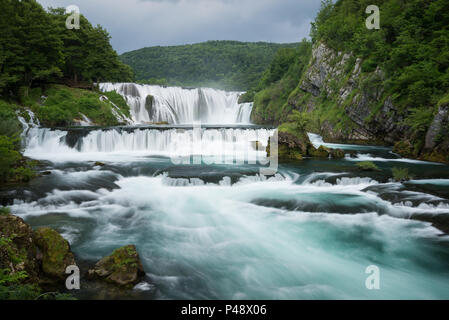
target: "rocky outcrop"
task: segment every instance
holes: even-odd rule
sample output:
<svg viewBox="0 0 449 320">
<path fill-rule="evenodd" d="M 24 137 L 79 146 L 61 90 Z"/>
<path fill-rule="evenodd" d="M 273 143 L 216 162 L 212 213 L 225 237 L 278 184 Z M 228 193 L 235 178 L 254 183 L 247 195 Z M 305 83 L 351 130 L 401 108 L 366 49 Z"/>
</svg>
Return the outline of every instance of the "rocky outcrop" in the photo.
<svg viewBox="0 0 449 320">
<path fill-rule="evenodd" d="M 399 109 L 394 105 L 393 98 L 386 93 L 386 75 L 379 67 L 369 70 L 372 66 L 365 67 L 365 62 L 349 53 L 337 52 L 323 43 L 319 43 L 313 48 L 310 62 L 303 75 L 297 89 L 289 96 L 288 103 L 291 109 L 310 113 L 320 117 L 320 121 L 316 121 L 314 130 L 320 133 L 326 141 L 346 143 L 365 143 L 385 145 L 396 145 L 395 151 L 403 156 L 441 162 L 449 162 L 449 135 L 447 131 L 449 120 L 449 111 L 448 98 L 442 98 L 446 103 L 439 103 L 438 110 L 424 137 L 414 135 L 406 120 L 409 115 L 407 108 Z M 320 154 L 325 155 L 323 150 Z"/>
<path fill-rule="evenodd" d="M 122 86 L 121 90 L 124 96 L 140 97 L 140 94 L 136 84 L 132 83 L 123 83 Z"/>
<path fill-rule="evenodd" d="M 343 158 L 345 155 L 344 151 L 340 149 L 333 149 L 321 146 L 318 149 L 313 146 L 306 132 L 300 133 L 286 130 L 281 127 L 278 133 L 278 158 L 280 161 L 301 160 L 305 157 L 329 158 L 337 158 L 335 159 Z M 270 156 L 271 142 L 271 137 L 266 148 L 267 156 Z"/>
<path fill-rule="evenodd" d="M 150 120 L 152 117 L 153 119 L 153 112 L 154 96 L 150 95 L 147 95 L 146 99 L 145 97 L 145 107 L 149 115 Z"/>
<path fill-rule="evenodd" d="M 325 139 L 331 141 L 367 141 L 379 143 L 381 139 L 388 143 L 392 143 L 398 140 L 403 130 L 400 124 L 402 119 L 399 113 L 393 105 L 391 97 L 384 97 L 384 90 L 383 86 L 384 74 L 380 68 L 370 73 L 362 74 L 362 60 L 354 57 L 350 53 L 336 52 L 328 47 L 323 42 L 313 48 L 311 62 L 298 87 L 303 91 L 290 98 L 289 102 L 296 109 L 311 112 L 319 108 L 322 102 L 320 98 L 325 97 L 332 100 L 336 105 L 335 109 L 340 109 L 348 121 L 346 126 L 338 126 L 339 119 L 330 119 L 323 122 L 319 129 Z M 306 94 L 312 94 L 306 101 L 301 98 Z M 379 104 L 383 106 L 378 108 Z"/>
<path fill-rule="evenodd" d="M 91 279 L 96 279 L 105 281 L 109 283 L 124 287 L 130 287 L 135 285 L 141 281 L 145 274 L 144 270 L 135 246 L 133 245 L 128 245 L 113 251 L 111 255 L 102 259 L 96 263 L 94 268 L 88 271 L 88 277 Z"/>
</svg>

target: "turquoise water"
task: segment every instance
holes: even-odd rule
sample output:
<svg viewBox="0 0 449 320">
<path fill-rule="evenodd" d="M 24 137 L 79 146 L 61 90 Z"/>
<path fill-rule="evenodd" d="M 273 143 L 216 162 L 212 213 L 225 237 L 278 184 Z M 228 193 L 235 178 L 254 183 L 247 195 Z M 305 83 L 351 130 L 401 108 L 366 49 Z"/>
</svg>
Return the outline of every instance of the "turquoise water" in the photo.
<svg viewBox="0 0 449 320">
<path fill-rule="evenodd" d="M 34 226 L 50 225 L 60 231 L 69 241 L 78 259 L 95 261 L 108 254 L 115 248 L 128 244 L 136 244 L 147 274 L 145 281 L 138 288 L 140 297 L 151 299 L 449 299 L 449 237 L 433 225 L 433 217 L 440 217 L 440 223 L 449 217 L 449 166 L 400 159 L 387 148 L 363 147 L 359 150 L 351 145 L 350 150 L 358 151 L 357 158 L 307 160 L 281 165 L 277 175 L 268 178 L 258 175 L 258 165 L 173 165 L 169 158 L 158 155 L 116 155 L 100 159 L 107 165 L 98 168 L 84 157 L 53 160 L 49 155 L 46 164 L 53 174 L 36 179 L 29 187 L 16 190 L 15 203 L 10 206 L 13 212 L 23 217 Z M 416 178 L 405 184 L 390 182 L 391 168 L 396 166 L 407 167 Z M 364 284 L 368 276 L 365 271 L 371 264 L 380 268 L 380 290 L 368 290 Z M 371 157 L 382 170 L 378 173 L 359 172 L 355 165 L 361 157 Z"/>
</svg>

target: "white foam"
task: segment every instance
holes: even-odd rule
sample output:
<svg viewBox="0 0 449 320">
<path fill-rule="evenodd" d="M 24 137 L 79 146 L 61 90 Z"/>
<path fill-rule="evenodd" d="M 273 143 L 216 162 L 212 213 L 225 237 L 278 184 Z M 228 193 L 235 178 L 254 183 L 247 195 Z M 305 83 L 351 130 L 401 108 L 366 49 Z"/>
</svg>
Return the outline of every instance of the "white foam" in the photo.
<svg viewBox="0 0 449 320">
<path fill-rule="evenodd" d="M 419 160 L 410 159 L 406 158 L 388 159 L 389 158 L 376 157 L 370 154 L 357 154 L 355 158 L 351 157 L 347 155 L 344 159 L 351 161 L 362 161 L 383 162 L 403 162 L 408 163 L 425 164 L 438 165 L 442 165 L 441 163 L 431 162 Z"/>
</svg>

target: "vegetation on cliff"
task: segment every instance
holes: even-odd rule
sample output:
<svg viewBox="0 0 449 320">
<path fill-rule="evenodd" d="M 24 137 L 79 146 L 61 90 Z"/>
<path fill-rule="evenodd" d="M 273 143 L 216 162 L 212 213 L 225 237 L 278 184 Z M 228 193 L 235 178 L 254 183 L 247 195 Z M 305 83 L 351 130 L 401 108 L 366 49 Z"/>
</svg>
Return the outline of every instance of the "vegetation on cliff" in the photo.
<svg viewBox="0 0 449 320">
<path fill-rule="evenodd" d="M 308 112 L 313 132 L 319 132 L 329 141 L 364 141 L 393 144 L 399 142 L 394 150 L 404 156 L 449 162 L 448 102 L 449 80 L 449 3 L 444 0 L 427 1 L 421 0 L 404 1 L 392 0 L 366 1 L 350 0 L 329 1 L 322 1 L 322 6 L 312 26 L 312 48 L 291 60 L 289 69 L 301 63 L 305 66 L 295 73 L 293 86 L 287 81 L 292 76 L 287 73 L 279 80 L 255 89 L 253 122 L 261 123 L 278 124 L 286 121 L 291 110 Z M 380 9 L 380 30 L 368 30 L 364 22 L 368 16 L 365 12 L 367 5 L 377 4 Z"/>
<path fill-rule="evenodd" d="M 122 54 L 119 58 L 134 69 L 137 79 L 149 84 L 156 84 L 198 87 L 196 86 L 212 87 L 229 90 L 243 91 L 255 86 L 265 70 L 269 65 L 275 54 L 281 48 L 296 48 L 297 44 L 281 44 L 260 42 L 256 43 L 251 43 L 232 41 L 210 41 L 202 43 L 187 45 L 162 47 L 162 46 L 144 48 Z"/>
<path fill-rule="evenodd" d="M 279 50 L 276 54 L 270 65 L 256 86 L 249 90 L 247 94 L 241 98 L 249 100 L 253 99 L 255 103 L 251 117 L 253 122 L 264 124 L 278 124 L 286 120 L 293 108 L 288 103 L 288 98 L 297 86 L 303 72 L 309 61 L 311 52 L 311 44 L 308 40 L 303 40 L 296 49 L 290 48 Z"/>
</svg>

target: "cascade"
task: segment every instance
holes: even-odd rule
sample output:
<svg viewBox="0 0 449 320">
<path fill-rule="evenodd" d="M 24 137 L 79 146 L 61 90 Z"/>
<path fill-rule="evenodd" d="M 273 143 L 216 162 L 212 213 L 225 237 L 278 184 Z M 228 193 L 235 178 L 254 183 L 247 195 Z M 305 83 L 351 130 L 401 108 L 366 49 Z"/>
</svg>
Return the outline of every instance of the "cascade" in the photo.
<svg viewBox="0 0 449 320">
<path fill-rule="evenodd" d="M 123 96 L 130 107 L 131 114 L 134 124 L 142 124 L 166 122 L 170 124 L 191 124 L 195 122 L 200 122 L 204 124 L 250 124 L 250 117 L 253 105 L 252 103 L 247 103 L 239 104 L 238 101 L 241 92 L 228 92 L 220 90 L 208 88 L 185 89 L 180 87 L 164 87 L 153 85 L 142 85 L 131 83 L 100 83 L 99 86 L 101 91 L 105 92 L 110 91 L 115 91 Z"/>
</svg>

